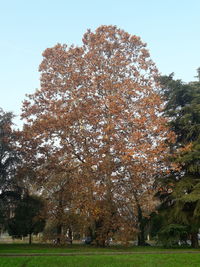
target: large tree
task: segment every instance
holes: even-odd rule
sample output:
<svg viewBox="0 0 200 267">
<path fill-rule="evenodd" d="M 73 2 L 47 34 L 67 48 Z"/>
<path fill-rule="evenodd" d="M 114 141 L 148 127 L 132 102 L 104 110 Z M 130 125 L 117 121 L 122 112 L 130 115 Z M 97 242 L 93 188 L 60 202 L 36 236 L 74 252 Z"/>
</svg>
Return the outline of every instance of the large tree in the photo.
<svg viewBox="0 0 200 267">
<path fill-rule="evenodd" d="M 165 220 L 167 228 L 170 222 L 173 226 L 179 224 L 176 229 L 181 229 L 179 225 L 186 227 L 188 233 L 193 247 L 198 247 L 198 242 L 197 235 L 200 225 L 200 214 L 199 210 L 200 206 L 200 199 L 199 194 L 200 184 L 199 180 L 200 170 L 200 91 L 200 82 L 183 83 L 181 80 L 173 80 L 173 74 L 170 75 L 161 77 L 161 82 L 163 86 L 165 94 L 167 98 L 166 113 L 170 119 L 170 127 L 176 134 L 177 138 L 172 148 L 173 153 L 172 160 L 175 163 L 179 165 L 179 171 L 169 173 L 162 181 L 162 188 L 158 194 L 161 200 L 162 204 L 160 208 L 160 214 L 165 216 Z M 166 233 L 164 227 L 161 232 Z"/>
<path fill-rule="evenodd" d="M 160 87 L 157 81 L 157 70 L 149 55 L 145 45 L 139 37 L 130 34 L 113 26 L 101 26 L 95 32 L 87 31 L 83 37 L 83 45 L 79 47 L 58 44 L 54 47 L 46 49 L 43 54 L 43 60 L 40 66 L 41 78 L 41 88 L 31 95 L 24 101 L 22 118 L 26 120 L 24 125 L 22 145 L 27 154 L 27 162 L 32 166 L 36 166 L 38 182 L 45 191 L 52 179 L 59 196 L 60 180 L 73 191 L 73 205 L 68 205 L 78 210 L 85 219 L 85 223 L 90 228 L 97 243 L 102 244 L 114 233 L 118 230 L 137 227 L 138 219 L 143 217 L 143 210 L 148 210 L 145 195 L 151 192 L 154 176 L 157 171 L 162 169 L 168 149 L 165 141 L 172 136 L 166 127 L 166 121 L 161 115 L 163 104 L 159 94 Z M 123 216 L 126 211 L 127 201 L 131 207 L 131 223 L 127 223 Z M 56 180 L 59 184 L 56 187 Z"/>
</svg>

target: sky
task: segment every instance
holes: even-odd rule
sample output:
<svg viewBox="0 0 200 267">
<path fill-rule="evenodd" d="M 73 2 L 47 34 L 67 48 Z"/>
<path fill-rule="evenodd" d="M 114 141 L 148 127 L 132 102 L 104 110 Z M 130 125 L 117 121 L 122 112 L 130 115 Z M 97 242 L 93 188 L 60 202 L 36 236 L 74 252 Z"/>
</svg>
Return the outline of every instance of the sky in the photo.
<svg viewBox="0 0 200 267">
<path fill-rule="evenodd" d="M 12 111 L 16 116 L 15 125 L 21 127 L 20 116 L 22 104 L 26 94 L 34 93 L 36 89 L 40 87 L 40 74 L 37 69 L 42 60 L 42 53 L 46 48 L 51 47 L 58 43 L 81 45 L 83 35 L 88 28 L 94 30 L 101 25 L 115 25 L 131 34 L 140 36 L 143 41 L 147 44 L 151 57 L 156 64 L 161 74 L 168 74 L 175 72 L 175 78 L 187 82 L 195 80 L 196 70 L 200 65 L 200 0 L 194 0 L 95 0 L 26 0 L 0 0 L 0 106 L 5 112 Z"/>
</svg>

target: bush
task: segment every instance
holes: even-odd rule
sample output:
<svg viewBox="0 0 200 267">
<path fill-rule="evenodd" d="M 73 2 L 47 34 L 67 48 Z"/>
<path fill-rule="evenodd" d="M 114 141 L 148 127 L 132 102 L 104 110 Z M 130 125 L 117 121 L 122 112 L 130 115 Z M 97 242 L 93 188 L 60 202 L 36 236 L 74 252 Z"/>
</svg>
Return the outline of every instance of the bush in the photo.
<svg viewBox="0 0 200 267">
<path fill-rule="evenodd" d="M 166 247 L 171 247 L 183 244 L 187 245 L 187 237 L 188 235 L 187 226 L 185 226 L 177 224 L 170 224 L 168 225 L 163 227 L 158 233 L 158 242 L 165 246 Z"/>
</svg>

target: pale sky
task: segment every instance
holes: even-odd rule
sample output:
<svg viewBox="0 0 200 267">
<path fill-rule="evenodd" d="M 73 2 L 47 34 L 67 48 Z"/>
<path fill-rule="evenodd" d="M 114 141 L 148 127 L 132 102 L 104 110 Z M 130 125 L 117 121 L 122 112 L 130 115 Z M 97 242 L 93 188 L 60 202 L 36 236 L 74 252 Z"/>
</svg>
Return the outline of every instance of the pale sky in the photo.
<svg viewBox="0 0 200 267">
<path fill-rule="evenodd" d="M 186 82 L 195 80 L 196 70 L 200 65 L 200 0 L 121 0 L 55 0 L 0 0 L 0 106 L 6 111 L 10 111 L 19 116 L 23 100 L 25 99 L 25 94 L 34 93 L 35 89 L 39 87 L 39 81 L 40 75 L 38 71 L 38 67 L 42 59 L 41 53 L 48 47 L 52 47 L 57 43 L 63 43 L 81 45 L 81 38 L 88 28 L 94 30 L 101 25 L 115 25 L 131 34 L 140 36 L 147 44 L 151 57 L 162 74 L 169 74 L 175 71 L 175 78 L 180 79 Z M 15 123 L 20 126 L 19 117 L 16 117 Z"/>
</svg>

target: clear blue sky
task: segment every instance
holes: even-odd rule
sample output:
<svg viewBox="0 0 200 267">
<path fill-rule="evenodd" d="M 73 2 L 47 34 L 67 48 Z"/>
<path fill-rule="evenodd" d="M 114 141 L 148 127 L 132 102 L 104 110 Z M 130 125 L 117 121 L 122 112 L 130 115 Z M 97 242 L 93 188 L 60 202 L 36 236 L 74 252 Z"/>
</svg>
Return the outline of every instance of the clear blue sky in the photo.
<svg viewBox="0 0 200 267">
<path fill-rule="evenodd" d="M 13 111 L 16 115 L 20 115 L 21 104 L 25 97 L 25 93 L 33 93 L 39 86 L 39 78 L 38 67 L 42 59 L 41 53 L 48 47 L 52 47 L 58 42 L 63 43 L 80 45 L 82 37 L 85 32 L 88 28 L 95 30 L 98 26 L 111 24 L 116 25 L 130 33 L 140 36 L 144 42 L 146 42 L 152 58 L 162 74 L 168 74 L 175 71 L 175 78 L 179 78 L 186 82 L 195 80 L 196 70 L 200 65 L 200 0 L 96 0 L 73 0 L 6 0 L 0 0 L 0 106 L 6 111 Z M 14 121 L 20 125 L 18 118 Z"/>
</svg>

